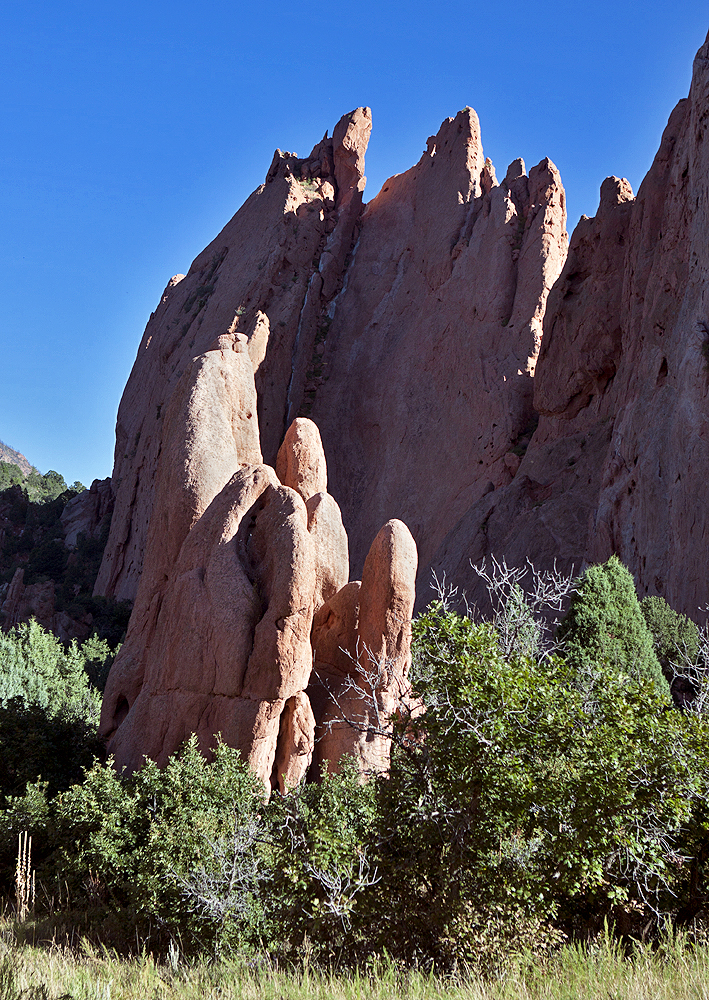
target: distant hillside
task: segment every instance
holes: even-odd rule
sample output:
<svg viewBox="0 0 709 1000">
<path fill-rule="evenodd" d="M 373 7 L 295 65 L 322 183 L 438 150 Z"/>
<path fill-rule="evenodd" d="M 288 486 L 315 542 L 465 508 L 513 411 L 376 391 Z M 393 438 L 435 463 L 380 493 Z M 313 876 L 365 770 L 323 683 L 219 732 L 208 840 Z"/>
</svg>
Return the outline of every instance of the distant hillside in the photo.
<svg viewBox="0 0 709 1000">
<path fill-rule="evenodd" d="M 20 468 L 24 476 L 28 476 L 33 471 L 39 471 L 32 466 L 24 455 L 0 441 L 0 461 L 16 465 Z"/>
</svg>

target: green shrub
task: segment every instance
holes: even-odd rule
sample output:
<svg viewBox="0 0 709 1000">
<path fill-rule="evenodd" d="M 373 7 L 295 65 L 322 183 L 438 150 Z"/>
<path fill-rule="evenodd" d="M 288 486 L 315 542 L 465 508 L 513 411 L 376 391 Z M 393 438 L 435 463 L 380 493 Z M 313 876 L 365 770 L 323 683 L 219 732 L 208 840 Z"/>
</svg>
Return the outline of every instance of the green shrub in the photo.
<svg viewBox="0 0 709 1000">
<path fill-rule="evenodd" d="M 566 626 L 567 660 L 541 648 L 514 580 L 496 624 L 475 622 L 437 602 L 414 622 L 413 696 L 394 722 L 390 773 L 364 782 L 353 766 L 265 802 L 263 788 L 234 750 L 218 744 L 211 764 L 203 759 L 195 736 L 161 769 L 149 761 L 137 774 L 120 776 L 92 757 L 90 740 L 71 726 L 60 729 L 86 685 L 87 664 L 100 668 L 103 645 L 96 640 L 64 651 L 33 624 L 4 638 L 25 660 L 5 671 L 22 702 L 7 702 L 8 720 L 0 713 L 1 777 L 5 791 L 0 806 L 0 877 L 5 889 L 11 887 L 18 830 L 31 831 L 38 884 L 54 908 L 69 897 L 83 932 L 94 931 L 104 943 L 128 950 L 138 940 L 162 955 L 174 940 L 184 952 L 265 951 L 279 961 L 298 960 L 305 952 L 324 963 L 363 964 L 377 955 L 444 970 L 471 963 L 493 969 L 512 950 L 549 951 L 567 935 L 586 936 L 608 922 L 629 934 L 643 933 L 670 915 L 688 921 L 709 899 L 709 716 L 673 709 L 652 671 L 639 669 L 636 655 L 619 642 L 618 623 L 635 614 L 625 577 L 613 563 L 585 573 Z M 523 652 L 502 639 L 519 634 Z"/>
<path fill-rule="evenodd" d="M 67 712 L 94 723 L 98 721 L 100 698 L 91 688 L 85 668 L 86 656 L 75 639 L 67 648 L 52 634 L 32 619 L 14 627 L 7 633 L 0 633 L 0 705 L 19 698 L 26 706 L 37 705 L 51 715 Z M 101 654 L 105 658 L 111 654 L 107 645 L 90 641 L 86 649 L 94 662 Z"/>
<path fill-rule="evenodd" d="M 638 601 L 632 575 L 614 554 L 605 564 L 588 567 L 582 576 L 565 617 L 557 630 L 557 638 L 562 644 L 563 655 L 578 672 L 581 683 L 593 683 L 592 679 L 600 664 L 607 664 L 634 676 L 646 677 L 654 682 L 660 695 L 669 701 L 669 688 L 654 650 L 653 637 L 647 625 Z"/>
<path fill-rule="evenodd" d="M 557 939 L 558 930 L 588 932 L 589 921 L 653 919 L 653 914 L 674 908 L 686 887 L 687 869 L 677 862 L 692 839 L 694 856 L 707 847 L 706 822 L 700 818 L 709 787 L 708 743 L 700 748 L 700 733 L 709 738 L 708 722 L 667 708 L 665 696 L 653 678 L 618 669 L 612 660 L 596 663 L 597 682 L 592 706 L 575 682 L 576 666 L 553 658 L 502 657 L 493 627 L 453 614 L 438 604 L 415 621 L 414 691 L 426 705 L 425 713 L 398 729 L 389 778 L 379 783 L 379 864 L 378 910 L 388 915 L 376 944 L 411 960 L 434 959 L 439 966 L 478 961 L 494 943 L 523 936 L 538 949 Z"/>
<path fill-rule="evenodd" d="M 658 596 L 647 596 L 639 603 L 646 623 L 651 633 L 655 652 L 667 679 L 672 680 L 675 667 L 686 667 L 695 664 L 699 645 L 699 630 L 695 623 L 683 615 L 673 610 L 663 598 Z"/>
<path fill-rule="evenodd" d="M 14 485 L 22 484 L 24 478 L 21 470 L 16 464 L 0 461 L 0 492 Z"/>
<path fill-rule="evenodd" d="M 83 769 L 91 766 L 103 754 L 103 743 L 96 735 L 100 706 L 100 694 L 91 684 L 91 674 L 99 675 L 112 654 L 106 643 L 95 638 L 88 640 L 81 646 L 74 641 L 67 647 L 32 619 L 0 635 L 0 804 L 5 797 L 22 795 L 27 784 L 42 778 L 51 796 L 82 780 Z"/>
<path fill-rule="evenodd" d="M 296 958 L 307 945 L 321 962 L 346 961 L 351 963 L 364 956 L 369 936 L 367 923 L 380 917 L 371 911 L 372 891 L 379 881 L 378 873 L 376 781 L 363 782 L 353 761 L 343 761 L 339 775 L 329 775 L 324 768 L 318 783 L 304 784 L 284 797 L 275 796 L 270 803 L 267 815 L 272 845 L 272 861 L 263 888 L 268 904 L 265 914 L 268 936 L 273 948 L 285 957 Z"/>
<path fill-rule="evenodd" d="M 83 781 L 62 794 L 52 803 L 52 852 L 41 874 L 50 882 L 67 884 L 75 905 L 108 907 L 120 914 L 124 927 L 138 926 L 144 936 L 152 931 L 163 948 L 173 936 L 212 949 L 257 937 L 260 914 L 256 886 L 242 887 L 244 908 L 218 913 L 203 905 L 218 880 L 220 861 L 219 846 L 227 853 L 222 890 L 227 891 L 229 871 L 233 872 L 240 862 L 238 833 L 246 824 L 260 830 L 263 805 L 263 788 L 234 749 L 218 744 L 212 763 L 206 762 L 193 735 L 181 753 L 171 757 L 163 770 L 150 761 L 133 776 L 119 778 L 111 767 L 93 766 Z M 252 838 L 247 850 L 262 851 Z"/>
<path fill-rule="evenodd" d="M 83 780 L 84 769 L 92 766 L 103 754 L 103 743 L 96 734 L 96 729 L 79 716 L 63 712 L 53 716 L 37 705 L 25 705 L 20 698 L 0 705 L 0 744 L 2 751 L 0 758 L 0 804 L 7 797 L 23 796 L 27 784 L 42 780 L 51 796 Z"/>
</svg>

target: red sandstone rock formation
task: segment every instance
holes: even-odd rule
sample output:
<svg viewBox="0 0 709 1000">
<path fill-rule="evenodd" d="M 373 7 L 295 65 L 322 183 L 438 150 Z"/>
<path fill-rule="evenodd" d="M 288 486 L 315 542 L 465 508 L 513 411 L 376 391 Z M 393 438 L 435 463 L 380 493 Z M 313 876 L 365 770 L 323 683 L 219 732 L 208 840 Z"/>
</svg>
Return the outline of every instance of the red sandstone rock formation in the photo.
<svg viewBox="0 0 709 1000">
<path fill-rule="evenodd" d="M 0 606 L 0 623 L 4 631 L 9 631 L 13 626 L 27 622 L 33 618 L 46 629 L 54 634 L 63 642 L 69 643 L 73 639 L 85 640 L 91 631 L 92 619 L 89 614 L 79 621 L 71 617 L 64 611 L 56 612 L 55 591 L 54 581 L 48 580 L 26 585 L 24 581 L 24 568 L 17 568 L 14 573 L 4 598 Z"/>
<path fill-rule="evenodd" d="M 254 368 L 263 458 L 273 465 L 287 426 L 299 415 L 312 414 L 322 433 L 331 474 L 329 491 L 341 507 L 350 542 L 353 570 L 359 573 L 372 538 L 382 523 L 395 516 L 410 525 L 422 554 L 423 576 L 438 545 L 469 507 L 487 491 L 509 484 L 518 463 L 517 451 L 533 431 L 532 380 L 548 291 L 563 265 L 566 249 L 564 193 L 557 170 L 547 159 L 526 174 L 522 160 L 512 163 L 501 185 L 482 150 L 477 115 L 469 108 L 443 123 L 416 167 L 387 181 L 381 193 L 362 211 L 364 155 L 371 126 L 369 110 L 360 108 L 337 123 L 332 140 L 322 141 L 305 161 L 278 150 L 266 180 L 182 279 L 173 279 L 148 326 L 119 411 L 115 466 L 116 510 L 96 592 L 134 598 L 143 563 L 146 534 L 154 499 L 153 485 L 167 407 L 179 375 L 193 357 L 228 330 L 242 335 Z"/>
<path fill-rule="evenodd" d="M 303 394 L 311 390 L 311 365 L 327 299 L 340 288 L 344 258 L 350 250 L 361 206 L 363 157 L 371 126 L 369 109 L 358 109 L 338 122 L 333 139 L 324 138 L 305 160 L 277 150 L 266 179 L 212 243 L 195 259 L 187 274 L 172 278 L 147 326 L 118 413 L 113 481 L 117 503 L 95 591 L 122 599 L 135 599 L 143 566 L 148 530 L 155 498 L 155 479 L 171 398 L 193 359 L 205 353 L 222 334 L 242 336 L 255 373 L 261 446 L 264 460 L 273 465 L 293 410 L 298 411 Z"/>
<path fill-rule="evenodd" d="M 542 567 L 557 559 L 565 567 L 604 560 L 614 551 L 631 568 L 641 593 L 660 594 L 674 607 L 697 619 L 709 599 L 709 509 L 706 502 L 709 380 L 707 361 L 709 350 L 709 150 L 706 129 L 709 116 L 709 37 L 695 59 L 690 95 L 673 110 L 653 165 L 634 199 L 627 181 L 609 178 L 602 184 L 599 210 L 594 219 L 582 218 L 573 234 L 566 264 L 548 299 L 542 347 L 536 370 L 534 402 L 540 421 L 512 484 L 483 498 L 464 515 L 437 552 L 433 563 L 477 598 L 477 586 L 468 564 L 492 553 L 517 563 L 529 556 Z"/>
<path fill-rule="evenodd" d="M 272 468 L 242 459 L 258 454 L 257 427 L 251 418 L 254 384 L 248 356 L 219 345 L 194 361 L 170 404 L 143 573 L 128 633 L 110 673 L 103 702 L 101 728 L 118 767 L 137 768 L 146 756 L 163 763 L 193 731 L 208 754 L 218 736 L 239 749 L 266 787 L 290 788 L 306 774 L 313 756 L 317 723 L 328 708 L 328 697 L 321 698 L 317 720 L 305 690 L 311 681 L 313 658 L 311 636 L 313 613 L 348 582 L 347 538 L 336 503 L 322 488 L 305 502 L 302 494 L 280 482 Z M 402 524 L 393 533 L 387 525 L 375 542 L 372 568 L 365 580 L 367 630 L 360 633 L 369 650 L 388 666 L 375 695 L 380 712 L 393 712 L 409 660 L 409 629 L 416 575 L 416 547 Z M 302 486 L 327 487 L 326 467 L 317 427 L 303 419 L 287 434 L 280 453 L 283 475 Z M 385 767 L 389 745 L 379 739 L 376 759 L 359 752 L 359 730 L 340 736 L 340 753 L 358 753 L 362 767 Z M 355 675 L 360 665 L 354 659 L 348 668 Z"/>
<path fill-rule="evenodd" d="M 565 196 L 557 170 L 547 159 L 526 174 L 521 159 L 512 164 L 502 185 L 496 182 L 492 165 L 484 159 L 477 116 L 470 108 L 445 121 L 415 168 L 390 179 L 365 211 L 344 291 L 335 301 L 323 359 L 328 377 L 317 393 L 311 415 L 322 431 L 333 494 L 341 507 L 350 539 L 353 570 L 359 573 L 370 541 L 380 523 L 396 516 L 410 526 L 420 551 L 423 581 L 429 579 L 428 563 L 442 540 L 467 509 L 487 491 L 505 486 L 512 478 L 516 456 L 510 454 L 527 431 L 531 434 L 533 371 L 541 337 L 541 325 L 547 294 L 563 265 L 566 253 Z"/>
<path fill-rule="evenodd" d="M 388 707 L 405 679 L 416 548 L 399 518 L 409 524 L 421 553 L 419 603 L 426 601 L 431 566 L 478 600 L 480 585 L 469 564 L 493 554 L 513 563 L 576 565 L 620 554 L 646 593 L 659 593 L 690 616 L 709 599 L 705 497 L 709 334 L 709 146 L 704 137 L 709 107 L 709 39 L 696 58 L 691 94 L 672 114 L 658 155 L 636 198 L 622 179 L 605 180 L 597 215 L 578 224 L 567 252 L 563 187 L 549 159 L 526 172 L 518 159 L 500 184 L 482 150 L 477 119 L 470 108 L 444 123 L 416 166 L 395 178 L 363 209 L 363 157 L 371 122 L 366 108 L 350 114 L 304 160 L 277 151 L 265 182 L 182 278 L 172 280 L 145 334 L 119 413 L 114 481 L 118 500 L 97 591 L 131 598 L 140 584 L 129 635 L 109 681 L 102 722 L 119 762 L 136 767 L 145 751 L 161 760 L 193 729 L 206 747 L 217 730 L 243 750 L 265 782 L 284 787 L 326 758 L 335 764 L 346 744 L 366 766 L 376 765 L 381 750 L 341 719 L 328 700 L 327 687 L 344 703 L 357 699 L 369 674 L 363 648 L 384 673 L 366 705 L 348 705 L 345 716 Z M 311 424 L 290 421 L 311 414 L 320 431 L 331 474 L 328 484 L 321 440 Z M 348 549 L 361 580 L 348 583 Z M 364 562 L 372 537 L 385 521 L 385 530 Z"/>
<path fill-rule="evenodd" d="M 172 280 L 148 326 L 119 411 L 114 477 L 116 508 L 96 591 L 136 599 L 130 629 L 107 686 L 101 725 L 119 766 L 137 767 L 145 753 L 161 762 L 194 730 L 207 752 L 217 731 L 242 751 L 265 783 L 290 784 L 309 768 L 317 729 L 316 763 L 355 751 L 363 768 L 381 768 L 387 742 L 371 736 L 395 707 L 407 671 L 417 558 L 415 541 L 398 516 L 412 517 L 428 556 L 472 499 L 511 480 L 510 453 L 530 423 L 532 380 L 546 295 L 565 255 L 564 193 L 553 164 L 546 160 L 527 177 L 521 160 L 512 164 L 501 186 L 483 155 L 476 116 L 469 108 L 444 124 L 415 169 L 390 181 L 363 215 L 364 154 L 372 121 L 367 108 L 344 117 L 305 161 L 278 151 L 264 183 L 187 273 Z M 349 543 L 336 498 L 343 500 L 359 567 L 378 528 L 385 520 L 364 567 L 363 584 L 349 583 Z M 335 488 L 329 487 L 319 428 L 301 415 L 317 411 L 337 473 Z M 314 656 L 326 681 L 335 671 L 340 709 L 333 709 L 328 691 L 311 676 Z M 358 727 L 343 724 L 341 709 L 355 698 Z"/>
<path fill-rule="evenodd" d="M 314 673 L 308 690 L 317 712 L 315 760 L 318 769 L 325 760 L 335 772 L 343 755 L 355 755 L 363 772 L 380 771 L 386 767 L 390 746 L 387 736 L 389 721 L 406 695 L 406 680 L 410 664 L 410 624 L 414 606 L 417 563 L 416 546 L 408 529 L 401 521 L 393 520 L 383 526 L 373 542 L 365 562 L 362 581 L 348 584 L 321 608 L 314 621 L 313 633 Z"/>
<path fill-rule="evenodd" d="M 90 488 L 82 492 L 67 503 L 61 515 L 61 522 L 65 537 L 64 542 L 68 549 L 76 548 L 79 534 L 83 534 L 90 539 L 98 537 L 105 524 L 105 519 L 112 515 L 114 498 L 110 479 L 94 480 Z"/>
</svg>

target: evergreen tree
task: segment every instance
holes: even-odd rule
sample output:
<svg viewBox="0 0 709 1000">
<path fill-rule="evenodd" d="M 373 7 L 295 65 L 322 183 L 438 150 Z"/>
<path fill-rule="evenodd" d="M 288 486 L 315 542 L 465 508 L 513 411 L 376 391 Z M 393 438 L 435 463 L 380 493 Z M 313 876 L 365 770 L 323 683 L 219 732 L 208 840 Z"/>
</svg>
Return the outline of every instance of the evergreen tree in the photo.
<svg viewBox="0 0 709 1000">
<path fill-rule="evenodd" d="M 669 687 L 654 649 L 653 637 L 647 625 L 638 600 L 632 575 L 614 554 L 606 563 L 588 568 L 582 576 L 567 613 L 558 630 L 557 638 L 562 642 L 565 658 L 580 674 L 591 675 L 598 664 L 607 664 L 629 674 L 648 677 L 655 682 L 658 691 L 669 700 Z"/>
<path fill-rule="evenodd" d="M 699 630 L 695 623 L 682 614 L 675 612 L 661 596 L 647 596 L 639 603 L 647 625 L 652 635 L 656 655 L 668 680 L 672 679 L 674 666 L 689 666 L 694 664 L 697 657 L 699 642 Z"/>
</svg>

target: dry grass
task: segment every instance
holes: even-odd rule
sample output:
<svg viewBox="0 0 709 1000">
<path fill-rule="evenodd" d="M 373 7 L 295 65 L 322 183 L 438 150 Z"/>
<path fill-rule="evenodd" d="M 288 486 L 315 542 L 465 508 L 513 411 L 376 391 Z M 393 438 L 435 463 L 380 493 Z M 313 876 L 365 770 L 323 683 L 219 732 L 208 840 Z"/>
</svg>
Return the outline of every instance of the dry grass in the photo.
<svg viewBox="0 0 709 1000">
<path fill-rule="evenodd" d="M 185 963 L 173 956 L 173 962 L 158 963 L 149 955 L 129 961 L 97 951 L 85 942 L 79 953 L 56 947 L 42 948 L 14 943 L 11 926 L 5 924 L 0 942 L 0 1000 L 193 1000 L 371 1000 L 561 1000 L 709 1000 L 709 949 L 705 946 L 691 949 L 676 941 L 656 951 L 644 949 L 628 960 L 610 943 L 587 949 L 568 947 L 546 963 L 516 959 L 503 977 L 489 981 L 471 975 L 454 980 L 401 970 L 391 963 L 382 963 L 370 973 L 335 974 L 304 968 L 297 972 L 279 970 L 266 963 L 231 962 L 213 963 Z"/>
</svg>

